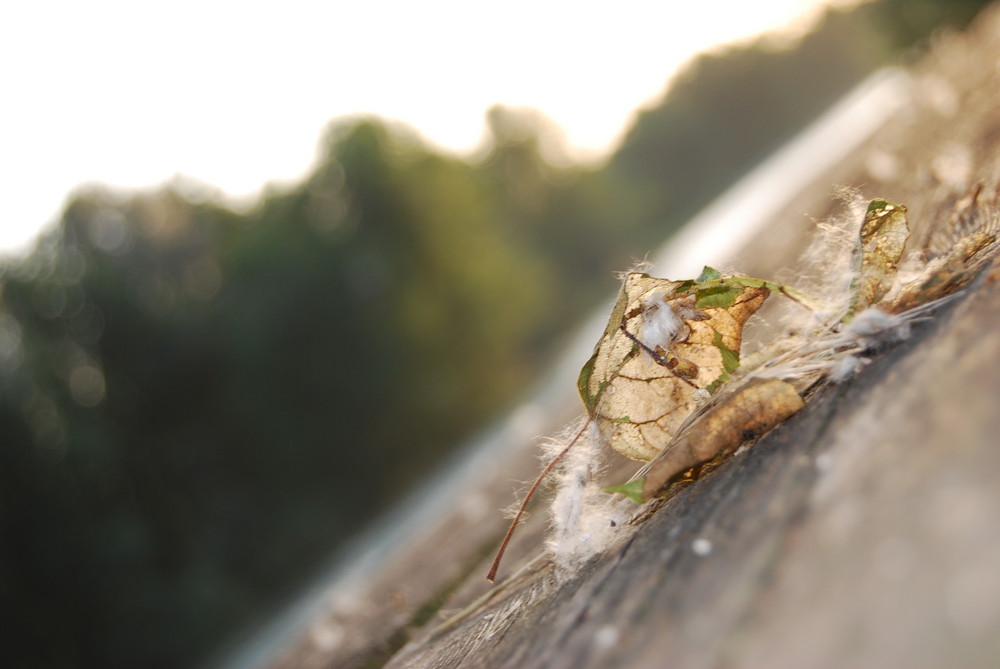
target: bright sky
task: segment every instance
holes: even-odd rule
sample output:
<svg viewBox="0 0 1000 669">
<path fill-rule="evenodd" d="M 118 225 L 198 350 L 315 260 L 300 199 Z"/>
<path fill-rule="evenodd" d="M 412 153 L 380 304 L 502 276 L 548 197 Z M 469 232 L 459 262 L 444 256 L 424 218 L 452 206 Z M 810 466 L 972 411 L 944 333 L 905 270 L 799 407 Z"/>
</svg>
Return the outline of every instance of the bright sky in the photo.
<svg viewBox="0 0 1000 669">
<path fill-rule="evenodd" d="M 69 192 L 80 184 L 93 181 L 124 187 L 149 187 L 181 175 L 215 186 L 228 196 L 249 198 L 267 182 L 296 179 L 311 167 L 322 130 L 332 118 L 369 112 L 413 125 L 430 143 L 462 153 L 475 149 L 483 137 L 485 109 L 496 103 L 537 108 L 561 127 L 572 156 L 597 157 L 611 150 L 637 107 L 659 96 L 670 76 L 696 52 L 775 28 L 807 23 L 828 0 L 620 0 L 614 3 L 583 0 L 509 0 L 486 3 L 463 0 L 357 0 L 350 2 L 196 0 L 144 3 L 131 0 L 6 2 L 0 12 L 0 183 L 3 193 L 0 223 L 0 255 L 21 251 L 41 226 L 56 220 Z"/>
</svg>

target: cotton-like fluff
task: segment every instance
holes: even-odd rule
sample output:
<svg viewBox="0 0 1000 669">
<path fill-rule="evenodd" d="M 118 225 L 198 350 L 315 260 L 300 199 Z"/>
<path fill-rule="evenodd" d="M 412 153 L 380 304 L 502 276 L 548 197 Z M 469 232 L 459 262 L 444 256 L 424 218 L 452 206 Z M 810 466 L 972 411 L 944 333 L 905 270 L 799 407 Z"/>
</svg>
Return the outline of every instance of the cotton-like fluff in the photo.
<svg viewBox="0 0 1000 669">
<path fill-rule="evenodd" d="M 912 320 L 920 318 L 926 309 L 917 309 L 899 314 L 890 314 L 876 307 L 870 307 L 856 314 L 850 322 L 836 335 L 838 344 L 844 351 L 831 359 L 828 377 L 835 383 L 840 383 L 854 376 L 869 360 L 861 355 L 910 338 Z"/>
<path fill-rule="evenodd" d="M 689 332 L 689 328 L 675 311 L 671 305 L 664 301 L 664 294 L 659 292 L 651 295 L 642 301 L 644 309 L 641 322 L 641 332 L 637 335 L 646 345 L 655 350 L 659 347 L 666 350 L 671 342 L 678 340 L 683 340 Z"/>
<path fill-rule="evenodd" d="M 910 335 L 910 323 L 905 315 L 890 314 L 876 307 L 871 307 L 858 312 L 842 330 L 843 335 L 854 341 L 867 350 L 873 350 L 894 343 L 908 339 Z"/>
<path fill-rule="evenodd" d="M 867 354 L 909 338 L 913 321 L 925 317 L 927 312 L 940 305 L 940 301 L 898 314 L 890 314 L 876 307 L 871 307 L 856 314 L 849 323 L 828 328 L 814 335 L 801 345 L 778 358 L 771 364 L 766 364 L 753 371 L 750 375 L 766 378 L 781 378 L 791 381 L 802 378 L 826 377 L 838 384 L 856 375 L 869 361 Z"/>
<path fill-rule="evenodd" d="M 635 505 L 625 498 L 607 494 L 594 480 L 595 473 L 602 467 L 604 452 L 597 428 L 591 424 L 582 434 L 577 443 L 567 453 L 555 473 L 557 491 L 551 506 L 551 531 L 546 543 L 560 572 L 572 572 L 592 557 L 610 547 L 630 532 L 626 524 L 635 511 Z M 548 450 L 559 453 L 564 444 L 557 440 L 549 444 Z"/>
<path fill-rule="evenodd" d="M 854 376 L 871 360 L 856 353 L 846 353 L 830 360 L 827 376 L 834 383 L 843 383 Z"/>
</svg>

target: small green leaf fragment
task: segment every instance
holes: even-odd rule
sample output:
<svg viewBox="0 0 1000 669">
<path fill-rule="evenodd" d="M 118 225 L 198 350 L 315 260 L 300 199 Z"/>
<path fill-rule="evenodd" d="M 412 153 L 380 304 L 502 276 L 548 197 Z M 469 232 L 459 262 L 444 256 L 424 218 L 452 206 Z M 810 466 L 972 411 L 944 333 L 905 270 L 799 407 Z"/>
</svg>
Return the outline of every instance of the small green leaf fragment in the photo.
<svg viewBox="0 0 1000 669">
<path fill-rule="evenodd" d="M 608 493 L 621 494 L 627 497 L 637 504 L 645 503 L 645 498 L 643 492 L 644 478 L 640 478 L 623 484 L 605 487 L 603 490 Z"/>
<path fill-rule="evenodd" d="M 739 353 L 727 347 L 722 340 L 722 336 L 719 332 L 715 332 L 713 344 L 718 348 L 722 356 L 724 370 L 728 373 L 735 371 L 740 365 L 740 360 Z"/>
<path fill-rule="evenodd" d="M 698 309 L 715 308 L 730 308 L 743 293 L 744 289 L 740 286 L 724 285 L 716 285 L 700 290 L 695 293 L 696 297 L 695 306 Z"/>
<path fill-rule="evenodd" d="M 716 331 L 714 335 L 713 344 L 720 352 L 722 358 L 723 368 L 723 373 L 705 388 L 709 393 L 713 394 L 725 383 L 729 380 L 730 374 L 738 368 L 740 364 L 739 353 L 727 347 L 723 342 L 721 333 Z"/>
<path fill-rule="evenodd" d="M 708 266 L 704 266 L 702 272 L 696 280 L 697 283 L 702 283 L 710 281 L 714 281 L 722 278 L 722 274 L 717 270 Z"/>
<path fill-rule="evenodd" d="M 742 286 L 752 288 L 767 288 L 770 290 L 775 290 L 781 288 L 778 285 L 764 280 L 751 277 L 737 276 L 729 278 L 729 281 Z"/>
<path fill-rule="evenodd" d="M 729 375 L 725 372 L 717 378 L 710 384 L 705 388 L 707 392 L 714 395 L 717 390 L 727 381 L 729 380 Z"/>
<path fill-rule="evenodd" d="M 582 400 L 589 413 L 593 415 L 600 392 L 603 388 L 603 384 L 593 396 L 589 391 L 589 383 L 594 370 L 597 358 L 596 352 L 585 364 L 582 368 L 578 378 L 577 386 Z"/>
<path fill-rule="evenodd" d="M 698 285 L 698 282 L 691 280 L 685 280 L 677 283 L 676 287 L 674 289 L 674 293 L 680 295 L 686 294 L 690 292 L 692 288 Z"/>
<path fill-rule="evenodd" d="M 624 423 L 631 423 L 632 421 L 630 417 L 628 416 L 623 416 L 611 422 L 619 424 Z"/>
</svg>

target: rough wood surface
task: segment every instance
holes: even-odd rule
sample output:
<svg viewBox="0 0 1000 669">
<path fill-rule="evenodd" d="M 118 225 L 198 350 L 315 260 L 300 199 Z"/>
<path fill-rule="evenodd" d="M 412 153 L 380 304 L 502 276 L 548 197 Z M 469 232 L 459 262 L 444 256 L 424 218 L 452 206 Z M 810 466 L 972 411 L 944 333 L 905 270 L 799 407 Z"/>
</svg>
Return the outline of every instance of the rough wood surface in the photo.
<svg viewBox="0 0 1000 669">
<path fill-rule="evenodd" d="M 543 513 L 538 513 L 512 544 L 506 579 L 491 587 L 483 579 L 492 548 L 505 527 L 496 509 L 509 505 L 512 480 L 529 480 L 537 467 L 525 427 L 524 447 L 483 470 L 454 504 L 373 574 L 334 595 L 309 628 L 270 667 L 443 667 L 891 667 L 991 667 L 1000 662 L 1000 325 L 1000 268 L 992 264 L 956 299 L 916 326 L 910 339 L 883 352 L 855 380 L 823 390 L 800 413 L 749 449 L 655 510 L 629 541 L 599 556 L 572 575 L 557 575 L 540 553 Z M 969 188 L 979 181 L 994 199 L 1000 173 L 1000 7 L 994 5 L 965 35 L 946 38 L 913 73 L 913 102 L 870 145 L 799 197 L 790 216 L 775 222 L 775 234 L 750 245 L 742 271 L 772 277 L 777 267 L 792 267 L 814 224 L 802 211 L 820 220 L 830 211 L 833 184 L 857 185 L 867 194 L 907 204 L 917 236 L 933 244 Z"/>
<path fill-rule="evenodd" d="M 983 361 L 1000 361 L 1000 335 L 993 326 L 1000 318 L 1000 274 L 990 274 L 982 285 L 907 342 L 882 356 L 856 380 L 823 393 L 798 415 L 741 456 L 678 495 L 655 513 L 627 544 L 596 559 L 573 577 L 560 582 L 546 565 L 458 624 L 407 649 L 389 664 L 393 667 L 660 667 L 668 657 L 670 667 L 991 666 L 1000 656 L 1000 536 L 995 518 L 1000 507 L 999 378 L 982 372 Z"/>
</svg>

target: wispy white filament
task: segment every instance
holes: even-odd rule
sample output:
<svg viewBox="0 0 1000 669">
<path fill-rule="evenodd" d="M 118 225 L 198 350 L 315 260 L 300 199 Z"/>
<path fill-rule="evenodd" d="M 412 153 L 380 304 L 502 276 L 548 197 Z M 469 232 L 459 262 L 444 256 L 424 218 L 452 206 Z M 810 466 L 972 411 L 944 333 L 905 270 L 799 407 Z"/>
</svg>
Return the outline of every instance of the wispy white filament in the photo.
<svg viewBox="0 0 1000 669">
<path fill-rule="evenodd" d="M 567 454 L 555 474 L 557 491 L 551 506 L 551 530 L 547 544 L 560 571 L 573 571 L 592 557 L 610 547 L 628 531 L 626 523 L 635 512 L 635 504 L 620 496 L 607 494 L 595 480 L 595 475 L 603 466 L 605 447 L 601 442 L 597 428 L 592 423 Z M 555 440 L 549 447 L 554 452 L 560 451 L 564 445 Z"/>
<path fill-rule="evenodd" d="M 684 322 L 681 318 L 668 303 L 664 301 L 662 293 L 656 293 L 655 297 L 643 300 L 644 311 L 642 318 L 642 327 L 638 337 L 649 347 L 654 350 L 658 347 L 665 349 L 688 329 Z"/>
</svg>

